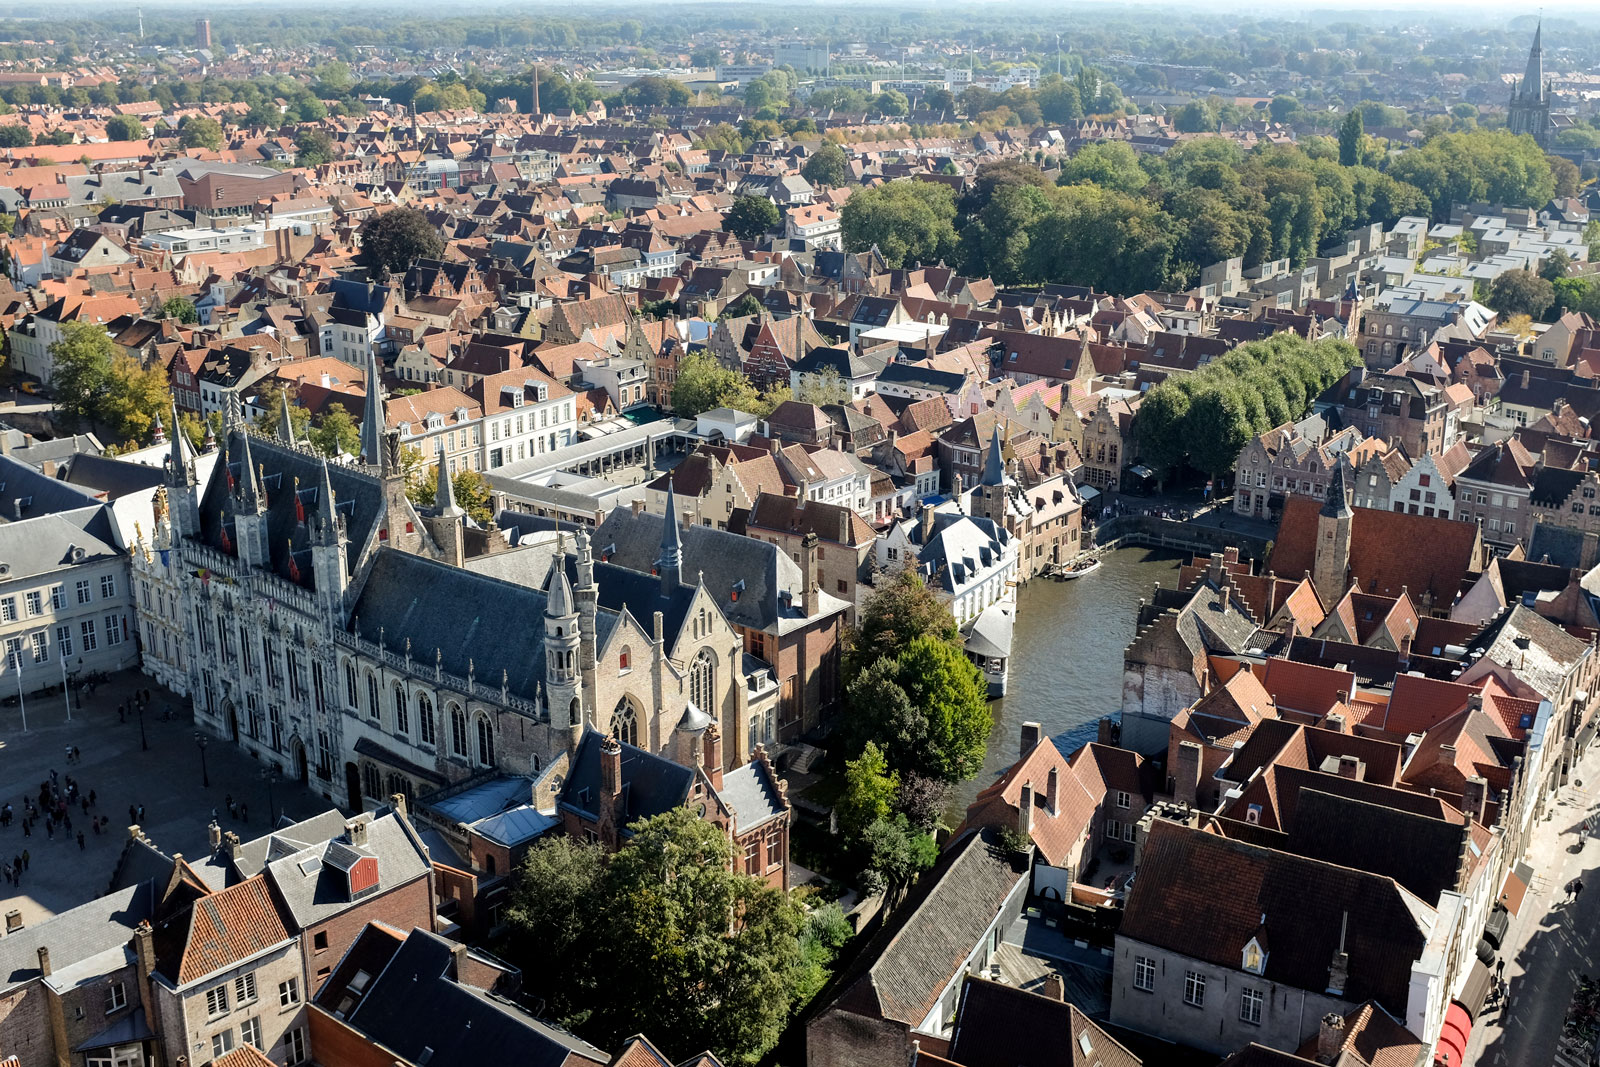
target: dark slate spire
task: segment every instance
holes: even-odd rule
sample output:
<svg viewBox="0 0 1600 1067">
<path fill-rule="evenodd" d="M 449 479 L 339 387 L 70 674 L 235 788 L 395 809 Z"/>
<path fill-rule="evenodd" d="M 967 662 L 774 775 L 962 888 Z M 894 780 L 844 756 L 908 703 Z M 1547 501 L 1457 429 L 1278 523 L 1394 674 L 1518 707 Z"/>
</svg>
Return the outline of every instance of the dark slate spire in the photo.
<svg viewBox="0 0 1600 1067">
<path fill-rule="evenodd" d="M 1335 468 L 1329 483 L 1324 506 L 1319 514 L 1330 517 L 1348 517 L 1352 514 L 1349 502 L 1346 474 L 1348 459 L 1346 455 L 1340 454 L 1335 462 Z"/>
<path fill-rule="evenodd" d="M 367 391 L 360 430 L 361 452 L 360 458 L 363 463 L 381 468 L 384 464 L 382 440 L 385 419 L 380 376 L 376 356 L 369 348 L 366 371 L 367 375 Z"/>
<path fill-rule="evenodd" d="M 464 514 L 463 510 L 458 506 L 454 498 L 450 467 L 442 443 L 437 454 L 437 476 L 435 505 L 441 517 L 455 518 Z"/>
<path fill-rule="evenodd" d="M 1535 34 L 1528 58 L 1525 72 L 1521 87 L 1521 93 L 1525 96 L 1542 97 L 1545 89 L 1541 46 L 1542 20 L 1537 24 Z"/>
<path fill-rule="evenodd" d="M 664 591 L 678 586 L 682 564 L 682 544 L 673 486 L 669 477 L 666 511 L 657 567 Z"/>
<path fill-rule="evenodd" d="M 193 454 L 179 420 L 178 407 L 174 401 L 172 412 L 172 422 L 173 430 L 169 439 L 170 451 L 168 483 L 175 486 L 194 484 Z"/>
<path fill-rule="evenodd" d="M 321 544 L 333 544 L 337 542 L 337 522 L 334 491 L 332 487 L 330 470 L 326 457 L 322 457 L 317 488 L 317 504 L 318 522 L 316 528 L 316 536 Z"/>
<path fill-rule="evenodd" d="M 296 436 L 294 430 L 288 395 L 284 392 L 281 396 L 280 418 L 277 432 L 280 440 L 287 444 L 292 445 L 296 443 Z"/>
<path fill-rule="evenodd" d="M 1005 469 L 1003 460 L 1000 427 L 997 419 L 993 432 L 980 485 L 985 486 L 999 486 L 1004 484 Z"/>
</svg>

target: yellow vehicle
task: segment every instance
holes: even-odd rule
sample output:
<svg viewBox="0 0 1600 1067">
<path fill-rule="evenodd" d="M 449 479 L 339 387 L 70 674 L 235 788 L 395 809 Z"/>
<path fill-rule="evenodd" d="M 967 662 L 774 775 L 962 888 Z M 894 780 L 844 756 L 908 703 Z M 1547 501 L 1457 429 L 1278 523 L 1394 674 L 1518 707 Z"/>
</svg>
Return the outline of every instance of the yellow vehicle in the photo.
<svg viewBox="0 0 1600 1067">
<path fill-rule="evenodd" d="M 33 395 L 42 395 L 43 391 L 43 386 L 39 383 L 28 381 L 24 381 L 17 387 L 23 392 Z"/>
</svg>

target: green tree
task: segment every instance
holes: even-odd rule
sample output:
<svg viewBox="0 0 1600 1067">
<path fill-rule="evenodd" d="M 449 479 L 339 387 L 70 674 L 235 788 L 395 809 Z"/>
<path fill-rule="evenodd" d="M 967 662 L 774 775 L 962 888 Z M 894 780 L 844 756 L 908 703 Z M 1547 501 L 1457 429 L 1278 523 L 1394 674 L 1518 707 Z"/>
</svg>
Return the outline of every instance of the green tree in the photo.
<svg viewBox="0 0 1600 1067">
<path fill-rule="evenodd" d="M 633 825 L 630 842 L 607 861 L 581 850 L 591 847 L 540 841 L 518 870 L 509 917 L 515 945 L 522 946 L 528 992 L 543 999 L 559 1020 L 601 1047 L 616 1047 L 635 1032 L 655 1035 L 677 1060 L 707 1047 L 729 1063 L 753 1064 L 774 1045 L 789 1015 L 801 973 L 801 912 L 780 892 L 733 868 L 732 846 L 725 832 L 681 807 Z"/>
<path fill-rule="evenodd" d="M 315 449 L 331 459 L 341 455 L 358 455 L 360 450 L 359 424 L 341 403 L 331 403 L 316 424 L 307 433 L 308 440 Z"/>
<path fill-rule="evenodd" d="M 109 140 L 116 142 L 144 140 L 148 137 L 147 131 L 137 118 L 127 115 L 115 115 L 106 122 L 106 130 Z"/>
<path fill-rule="evenodd" d="M 956 245 L 954 196 L 949 186 L 928 182 L 907 180 L 888 182 L 876 187 L 858 190 L 845 202 L 841 212 L 841 224 L 847 250 L 864 251 L 875 245 L 890 267 L 902 267 L 912 262 L 931 263 L 951 256 Z"/>
<path fill-rule="evenodd" d="M 905 116 L 909 111 L 909 101 L 905 94 L 898 90 L 890 89 L 882 92 L 873 98 L 872 109 L 882 116 L 889 117 Z"/>
<path fill-rule="evenodd" d="M 1365 134 L 1362 112 L 1358 109 L 1352 109 L 1340 124 L 1338 136 L 1339 150 L 1339 161 L 1343 166 L 1353 167 L 1363 163 Z"/>
<path fill-rule="evenodd" d="M 1091 184 L 1129 194 L 1140 193 L 1150 181 L 1150 177 L 1140 164 L 1136 153 L 1126 142 L 1108 141 L 1086 145 L 1063 166 L 1057 183 L 1061 185 Z"/>
<path fill-rule="evenodd" d="M 822 145 L 807 161 L 802 171 L 802 176 L 814 186 L 837 187 L 845 185 L 849 179 L 848 159 L 841 147 L 830 142 Z"/>
<path fill-rule="evenodd" d="M 1219 478 L 1234 466 L 1238 456 L 1255 432 L 1243 390 L 1234 381 L 1210 383 L 1193 397 L 1184 424 L 1191 460 L 1197 468 L 1215 478 Z"/>
<path fill-rule="evenodd" d="M 931 868 L 938 859 L 938 847 L 931 835 L 917 831 L 911 827 L 904 814 L 877 820 L 862 833 L 862 843 L 868 855 L 866 886 L 867 891 L 882 890 L 891 908 L 922 872 Z"/>
<path fill-rule="evenodd" d="M 919 764 L 908 768 L 947 781 L 965 781 L 975 776 L 982 765 L 993 723 L 983 675 L 962 650 L 930 634 L 914 639 L 898 658 L 898 681 L 915 707 L 920 708 L 928 723 L 928 746 Z"/>
<path fill-rule="evenodd" d="M 145 369 L 110 338 L 103 326 L 94 323 L 70 322 L 63 325 L 61 339 L 50 346 L 54 370 L 51 380 L 60 410 L 76 425 L 94 426 L 118 444 L 147 443 L 158 417 L 171 410 L 171 399 L 166 379 L 158 364 Z"/>
<path fill-rule="evenodd" d="M 1148 393 L 1141 404 L 1134 424 L 1139 445 L 1139 458 L 1154 471 L 1159 484 L 1163 486 L 1169 473 L 1181 464 L 1187 452 L 1185 437 L 1186 422 L 1191 400 L 1189 393 L 1175 382 L 1168 380 L 1161 383 Z"/>
<path fill-rule="evenodd" d="M 398 207 L 370 217 L 363 224 L 359 232 L 361 247 L 359 259 L 373 277 L 383 279 L 394 273 L 403 273 L 419 259 L 437 259 L 444 251 L 444 239 L 424 213 L 416 208 Z"/>
<path fill-rule="evenodd" d="M 1537 320 L 1555 301 L 1555 289 L 1551 282 L 1528 270 L 1513 270 L 1504 272 L 1497 276 L 1490 286 L 1489 305 L 1507 319 L 1521 314 Z"/>
<path fill-rule="evenodd" d="M 1549 255 L 1539 269 L 1539 276 L 1552 283 L 1566 277 L 1570 270 L 1571 258 L 1565 253 L 1557 249 Z"/>
<path fill-rule="evenodd" d="M 491 491 L 480 473 L 469 468 L 451 473 L 451 488 L 455 503 L 475 522 L 481 525 L 487 524 L 493 516 Z M 408 484 L 407 493 L 413 504 L 423 507 L 433 507 L 437 502 L 438 467 L 434 464 L 429 466 L 413 481 Z"/>
<path fill-rule="evenodd" d="M 781 220 L 777 207 L 765 197 L 745 196 L 736 199 L 726 215 L 724 228 L 742 240 L 754 241 L 777 228 Z"/>
<path fill-rule="evenodd" d="M 958 649 L 961 641 L 955 619 L 914 571 L 907 569 L 896 573 L 867 598 L 861 607 L 856 626 L 846 632 L 845 676 L 852 679 L 882 657 L 893 660 L 916 639 L 930 635 Z"/>
<path fill-rule="evenodd" d="M 758 314 L 762 306 L 758 297 L 753 292 L 747 292 L 742 294 L 722 310 L 717 317 L 719 321 L 746 317 Z"/>
<path fill-rule="evenodd" d="M 876 743 L 869 741 L 858 758 L 845 762 L 845 789 L 835 807 L 841 829 L 852 836 L 862 834 L 871 824 L 890 817 L 899 787 L 899 776 L 889 768 L 883 753 Z"/>
<path fill-rule="evenodd" d="M 185 297 L 175 295 L 167 299 L 162 306 L 163 317 L 177 319 L 180 323 L 191 324 L 198 322 L 198 311 L 194 303 Z"/>
<path fill-rule="evenodd" d="M 297 166 L 314 167 L 330 162 L 333 157 L 333 145 L 331 137 L 325 130 L 315 127 L 304 127 L 297 132 L 295 138 Z"/>
<path fill-rule="evenodd" d="M 8 148 L 23 147 L 33 144 L 34 139 L 31 131 L 25 126 L 13 124 L 0 125 L 0 147 Z"/>
<path fill-rule="evenodd" d="M 680 360 L 672 397 L 673 410 L 680 416 L 691 418 L 705 411 L 724 406 L 737 408 L 749 412 L 749 407 L 740 407 L 741 403 L 749 404 L 756 394 L 748 378 L 738 371 L 721 365 L 709 352 L 696 351 Z"/>
<path fill-rule="evenodd" d="M 215 150 L 221 147 L 223 140 L 223 130 L 217 120 L 203 116 L 189 116 L 182 121 L 179 128 L 179 140 L 182 147 L 186 149 L 201 148 Z"/>
</svg>

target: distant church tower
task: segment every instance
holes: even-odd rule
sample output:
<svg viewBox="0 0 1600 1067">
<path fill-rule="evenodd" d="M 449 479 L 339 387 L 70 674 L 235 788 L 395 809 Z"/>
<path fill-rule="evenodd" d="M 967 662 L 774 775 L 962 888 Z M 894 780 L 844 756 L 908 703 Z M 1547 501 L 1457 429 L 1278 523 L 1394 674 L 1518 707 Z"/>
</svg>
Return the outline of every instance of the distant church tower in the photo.
<svg viewBox="0 0 1600 1067">
<path fill-rule="evenodd" d="M 1550 90 L 1543 73 L 1541 42 L 1542 22 L 1536 29 L 1525 72 L 1521 82 L 1513 87 L 1508 109 L 1508 129 L 1512 134 L 1530 134 L 1541 147 L 1548 148 L 1550 139 Z"/>
<path fill-rule="evenodd" d="M 1341 454 L 1336 460 L 1324 502 L 1317 519 L 1317 529 L 1312 578 L 1318 595 L 1327 609 L 1338 603 L 1346 591 L 1349 567 L 1352 525 L 1354 517 L 1349 501 L 1346 479 L 1347 457 Z"/>
</svg>

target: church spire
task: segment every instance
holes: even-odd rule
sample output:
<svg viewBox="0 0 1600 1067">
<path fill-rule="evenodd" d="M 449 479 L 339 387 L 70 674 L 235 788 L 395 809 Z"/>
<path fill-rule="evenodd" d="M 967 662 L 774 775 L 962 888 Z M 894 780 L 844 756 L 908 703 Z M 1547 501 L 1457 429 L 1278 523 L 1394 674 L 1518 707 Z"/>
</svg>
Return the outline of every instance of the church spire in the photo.
<svg viewBox="0 0 1600 1067">
<path fill-rule="evenodd" d="M 175 486 L 185 486 L 194 484 L 193 454 L 179 420 L 179 412 L 175 401 L 172 410 L 172 422 L 173 430 L 169 439 L 170 449 L 168 484 Z"/>
<path fill-rule="evenodd" d="M 1335 459 L 1335 468 L 1330 480 L 1321 514 L 1330 517 L 1348 517 L 1351 513 L 1346 482 L 1346 469 L 1348 458 L 1342 454 Z"/>
<path fill-rule="evenodd" d="M 1523 96 L 1543 97 L 1544 92 L 1544 79 L 1541 42 L 1542 32 L 1542 18 L 1537 25 L 1529 55 L 1521 89 Z"/>
<path fill-rule="evenodd" d="M 465 514 L 454 499 L 451 471 L 442 442 L 437 453 L 437 478 L 435 500 L 435 505 L 441 517 L 455 518 Z"/>
<path fill-rule="evenodd" d="M 316 527 L 316 536 L 322 544 L 337 544 L 337 521 L 334 491 L 332 487 L 330 470 L 326 457 L 322 457 L 320 464 L 319 477 L 317 488 L 317 507 L 318 519 Z"/>
<path fill-rule="evenodd" d="M 281 402 L 278 435 L 281 441 L 292 446 L 297 443 L 293 423 L 289 399 L 287 393 L 283 393 L 280 397 Z"/>
<path fill-rule="evenodd" d="M 363 463 L 380 468 L 384 466 L 382 439 L 385 418 L 380 375 L 376 355 L 369 349 L 366 368 L 367 378 L 367 390 L 360 430 L 361 453 L 360 458 Z"/>
<path fill-rule="evenodd" d="M 678 513 L 676 507 L 674 490 L 669 476 L 666 510 L 657 568 L 664 592 L 676 587 L 679 583 L 683 555 Z"/>
<path fill-rule="evenodd" d="M 997 418 L 987 454 L 983 475 L 980 486 L 1001 486 L 1004 482 L 1005 470 L 1002 452 L 1002 446 L 999 422 Z"/>
</svg>

